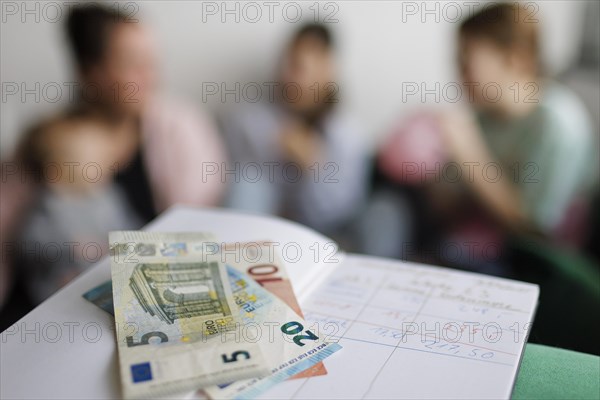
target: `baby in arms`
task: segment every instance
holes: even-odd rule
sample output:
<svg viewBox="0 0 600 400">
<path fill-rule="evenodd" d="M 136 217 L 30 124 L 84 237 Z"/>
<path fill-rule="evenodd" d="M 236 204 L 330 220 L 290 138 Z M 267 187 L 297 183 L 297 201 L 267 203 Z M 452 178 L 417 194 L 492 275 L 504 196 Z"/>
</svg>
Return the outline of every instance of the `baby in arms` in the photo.
<svg viewBox="0 0 600 400">
<path fill-rule="evenodd" d="M 64 116 L 44 124 L 32 132 L 26 142 L 26 157 L 41 181 L 29 214 L 21 231 L 19 249 L 19 269 L 25 273 L 23 278 L 33 302 L 40 302 L 57 290 L 107 253 L 108 246 L 107 235 L 110 230 L 135 229 L 141 227 L 141 222 L 130 206 L 124 194 L 113 180 L 121 152 L 109 126 L 95 119 L 75 114 Z"/>
</svg>

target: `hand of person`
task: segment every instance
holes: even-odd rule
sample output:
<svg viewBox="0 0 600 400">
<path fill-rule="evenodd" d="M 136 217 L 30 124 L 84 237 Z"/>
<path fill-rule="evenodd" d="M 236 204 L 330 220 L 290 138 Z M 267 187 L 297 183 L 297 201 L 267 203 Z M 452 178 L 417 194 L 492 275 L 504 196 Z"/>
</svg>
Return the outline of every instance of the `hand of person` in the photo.
<svg viewBox="0 0 600 400">
<path fill-rule="evenodd" d="M 322 140 L 314 130 L 304 123 L 298 120 L 290 120 L 285 125 L 280 136 L 281 146 L 284 153 L 290 161 L 298 163 L 302 169 L 306 169 L 319 160 L 322 149 Z"/>
<path fill-rule="evenodd" d="M 487 178 L 485 174 L 486 166 L 494 161 L 494 157 L 484 141 L 483 137 L 471 112 L 463 109 L 455 109 L 440 115 L 440 123 L 442 135 L 449 154 L 450 159 L 457 163 L 462 171 L 462 180 L 468 185 L 503 226 L 514 232 L 531 232 L 536 231 L 523 208 L 518 188 L 505 179 L 493 180 Z"/>
<path fill-rule="evenodd" d="M 458 107 L 454 109 L 444 111 L 438 116 L 440 124 L 443 141 L 447 149 L 450 158 L 457 163 L 490 161 L 491 157 L 487 154 L 487 150 L 481 136 L 480 132 L 473 115 L 469 110 Z"/>
</svg>

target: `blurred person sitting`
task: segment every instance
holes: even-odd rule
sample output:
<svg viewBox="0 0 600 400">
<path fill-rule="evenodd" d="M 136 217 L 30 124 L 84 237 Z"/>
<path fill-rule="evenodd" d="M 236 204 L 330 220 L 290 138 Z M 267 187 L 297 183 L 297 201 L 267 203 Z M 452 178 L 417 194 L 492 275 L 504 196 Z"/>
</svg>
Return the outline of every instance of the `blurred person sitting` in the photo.
<svg viewBox="0 0 600 400">
<path fill-rule="evenodd" d="M 407 187 L 413 199 L 418 199 L 418 206 L 402 198 L 396 208 L 388 201 L 383 207 L 397 216 L 386 215 L 396 226 L 393 231 L 414 232 L 416 225 L 426 221 L 427 227 L 417 242 L 438 241 L 437 250 L 445 244 L 458 246 L 461 255 L 452 262 L 444 259 L 444 251 L 437 251 L 438 262 L 459 265 L 499 274 L 504 272 L 485 267 L 488 261 L 499 260 L 506 235 L 532 235 L 538 237 L 579 240 L 574 232 L 581 232 L 582 212 L 581 202 L 594 179 L 589 167 L 593 154 L 593 132 L 591 122 L 581 101 L 565 87 L 551 80 L 542 78 L 538 45 L 538 24 L 524 19 L 528 16 L 523 5 L 513 3 L 491 5 L 462 22 L 459 32 L 459 63 L 464 92 L 470 107 L 460 107 L 435 113 L 425 112 L 410 118 L 396 129 L 382 148 L 378 161 L 378 169 L 385 180 Z M 401 243 L 390 243 L 386 246 L 380 246 L 378 250 L 390 252 L 401 247 Z M 493 256 L 486 258 L 482 251 L 487 245 L 495 247 Z M 412 229 L 398 226 L 412 217 Z M 417 208 L 420 216 L 415 218 L 410 214 Z M 404 240 L 412 241 L 411 233 L 407 233 Z"/>
<path fill-rule="evenodd" d="M 36 190 L 36 201 L 21 225 L 17 262 L 25 278 L 29 296 L 36 303 L 41 302 L 108 252 L 107 231 L 123 229 L 137 229 L 144 223 L 118 186 L 113 183 L 114 175 L 113 167 L 118 163 L 119 151 L 115 147 L 110 126 L 104 121 L 79 114 L 69 114 L 47 122 L 29 133 L 23 145 L 23 153 L 20 159 L 27 163 L 29 170 L 38 177 L 45 177 Z M 71 165 L 69 170 L 58 167 Z"/>
<path fill-rule="evenodd" d="M 156 52 L 152 35 L 143 24 L 132 20 L 117 11 L 98 5 L 86 5 L 71 8 L 66 28 L 80 78 L 77 102 L 64 114 L 39 124 L 20 144 L 15 164 L 23 168 L 2 181 L 3 188 L 27 187 L 22 198 L 32 201 L 11 201 L 13 190 L 2 190 L 2 202 L 11 206 L 2 212 L 19 217 L 20 223 L 11 217 L 11 229 L 3 229 L 3 243 L 14 240 L 16 230 L 21 230 L 23 240 L 36 242 L 19 244 L 15 250 L 25 263 L 39 263 L 44 254 L 24 254 L 19 248 L 44 245 L 68 238 L 83 245 L 90 236 L 107 245 L 107 230 L 140 227 L 168 207 L 176 203 L 214 207 L 220 200 L 224 187 L 219 176 L 204 176 L 204 163 L 219 164 L 224 161 L 223 148 L 215 128 L 206 116 L 200 115 L 184 103 L 162 98 L 158 93 Z M 58 161 L 59 173 L 67 174 L 72 163 L 77 163 L 75 173 L 94 162 L 101 166 L 102 180 L 89 186 L 80 180 L 66 183 L 61 179 L 51 185 L 44 173 L 35 177 L 30 171 Z M 61 276 L 44 283 L 42 278 L 53 276 L 54 270 L 38 274 L 39 285 L 32 287 L 32 295 L 38 303 L 76 274 L 57 273 Z M 70 269 L 59 259 L 42 267 L 49 269 L 80 271 L 80 265 Z M 9 274 L 4 253 L 2 272 Z M 20 276 L 26 282 L 32 277 Z M 41 265 L 30 270 L 40 271 Z"/>
<path fill-rule="evenodd" d="M 224 129 L 234 164 L 229 169 L 239 171 L 235 182 L 231 182 L 228 204 L 234 208 L 284 216 L 331 235 L 335 235 L 353 218 L 364 198 L 367 172 L 366 152 L 360 131 L 355 122 L 339 109 L 332 37 L 327 28 L 317 24 L 311 24 L 303 27 L 295 34 L 284 53 L 280 68 L 276 94 L 272 100 L 255 103 L 237 111 L 224 122 Z M 240 174 L 245 170 L 253 173 Z M 260 171 L 254 174 L 257 165 Z"/>
</svg>

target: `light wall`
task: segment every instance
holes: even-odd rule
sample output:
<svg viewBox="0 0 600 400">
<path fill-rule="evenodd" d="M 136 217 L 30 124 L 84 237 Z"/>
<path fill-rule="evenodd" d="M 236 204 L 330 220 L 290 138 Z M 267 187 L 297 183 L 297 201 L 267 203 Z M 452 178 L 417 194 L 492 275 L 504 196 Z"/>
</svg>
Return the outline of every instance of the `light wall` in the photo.
<svg viewBox="0 0 600 400">
<path fill-rule="evenodd" d="M 383 135 L 393 121 L 421 104 L 418 96 L 412 96 L 404 103 L 402 96 L 402 82 L 423 82 L 430 88 L 437 82 L 443 84 L 455 80 L 454 55 L 454 34 L 458 24 L 455 20 L 458 5 L 466 16 L 472 4 L 485 2 L 470 1 L 448 2 L 353 1 L 337 2 L 296 2 L 291 6 L 286 2 L 254 2 L 262 12 L 262 19 L 253 23 L 257 9 L 242 2 L 231 2 L 141 1 L 136 15 L 153 26 L 163 54 L 162 71 L 166 91 L 187 95 L 200 106 L 217 112 L 222 106 L 218 96 L 210 96 L 207 102 L 203 102 L 203 82 L 227 83 L 230 87 L 237 81 L 243 85 L 250 82 L 270 79 L 278 56 L 290 33 L 301 24 L 284 19 L 283 8 L 287 11 L 286 17 L 292 21 L 298 5 L 302 11 L 302 21 L 313 21 L 315 8 L 319 9 L 321 18 L 335 11 L 337 21 L 329 24 L 337 38 L 343 105 L 358 118 L 367 129 L 363 133 L 375 140 Z M 75 81 L 62 31 L 66 7 L 62 1 L 54 2 L 62 11 L 61 18 L 48 2 L 27 2 L 32 13 L 23 13 L 23 2 L 3 2 L 1 34 L 1 77 L 3 88 L 1 119 L 1 154 L 6 157 L 13 148 L 20 132 L 35 120 L 58 110 L 68 101 L 68 82 Z M 577 58 L 585 6 L 584 1 L 541 1 L 530 4 L 531 10 L 542 23 L 544 57 L 551 75 L 564 71 Z M 33 95 L 10 95 L 6 92 L 7 84 L 16 84 L 34 88 L 37 81 L 40 86 L 38 102 Z M 63 95 L 54 103 L 40 89 L 49 82 L 64 88 Z M 235 21 L 236 14 L 221 15 L 224 6 L 231 10 L 238 6 L 239 23 Z M 269 21 L 269 7 L 273 7 L 273 22 Z M 129 2 L 120 2 L 119 7 L 131 6 Z M 424 15 L 425 8 L 434 12 Z"/>
</svg>

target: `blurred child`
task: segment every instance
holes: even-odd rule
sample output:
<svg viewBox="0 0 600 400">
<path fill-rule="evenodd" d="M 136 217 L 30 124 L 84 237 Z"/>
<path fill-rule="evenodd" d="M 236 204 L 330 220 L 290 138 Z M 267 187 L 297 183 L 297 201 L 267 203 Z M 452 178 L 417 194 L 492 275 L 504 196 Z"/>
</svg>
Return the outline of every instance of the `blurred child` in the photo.
<svg viewBox="0 0 600 400">
<path fill-rule="evenodd" d="M 392 181 L 419 187 L 427 200 L 428 210 L 436 216 L 436 229 L 445 242 L 479 244 L 480 252 L 486 240 L 501 247 L 502 237 L 508 233 L 530 233 L 550 237 L 564 237 L 566 231 L 573 232 L 573 226 L 581 223 L 579 199 L 583 198 L 594 174 L 588 163 L 592 158 L 593 136 L 591 123 L 582 103 L 571 91 L 555 82 L 542 78 L 540 63 L 537 23 L 527 20 L 526 7 L 517 3 L 489 5 L 462 23 L 459 32 L 459 66 L 464 89 L 462 94 L 470 106 L 414 118 L 397 130 L 382 149 L 379 159 L 379 170 Z M 483 255 L 476 251 L 463 260 L 457 264 L 479 263 Z M 407 179 L 407 161 L 419 166 Z M 417 148 L 422 157 L 416 159 L 411 149 Z M 574 233 L 568 233 L 570 239 L 576 239 Z M 452 169 L 445 169 L 452 162 Z"/>
<path fill-rule="evenodd" d="M 231 151 L 232 159 L 237 165 L 238 181 L 232 184 L 228 203 L 235 208 L 285 216 L 322 231 L 331 234 L 340 229 L 354 216 L 365 195 L 366 175 L 366 151 L 356 124 L 337 107 L 337 89 L 332 38 L 328 30 L 322 25 L 307 25 L 296 33 L 285 52 L 279 73 L 279 79 L 275 99 L 245 108 L 234 115 L 224 124 Z M 253 164 L 262 168 L 261 177 L 256 180 L 254 172 L 250 178 L 240 173 L 247 166 Z"/>
<path fill-rule="evenodd" d="M 137 229 L 142 225 L 142 221 L 130 206 L 120 188 L 113 181 L 119 153 L 109 127 L 96 119 L 84 118 L 77 115 L 69 115 L 44 124 L 30 133 L 23 145 L 23 157 L 40 180 L 31 209 L 21 228 L 20 247 L 17 251 L 20 267 L 26 274 L 24 281 L 33 302 L 40 302 L 53 293 L 107 253 L 107 233 L 112 230 L 123 229 Z"/>
</svg>

